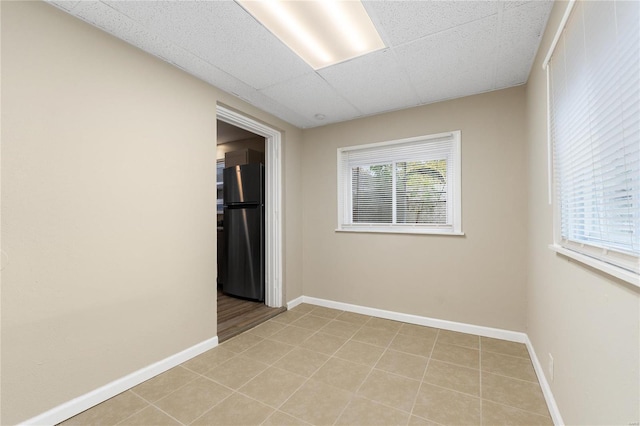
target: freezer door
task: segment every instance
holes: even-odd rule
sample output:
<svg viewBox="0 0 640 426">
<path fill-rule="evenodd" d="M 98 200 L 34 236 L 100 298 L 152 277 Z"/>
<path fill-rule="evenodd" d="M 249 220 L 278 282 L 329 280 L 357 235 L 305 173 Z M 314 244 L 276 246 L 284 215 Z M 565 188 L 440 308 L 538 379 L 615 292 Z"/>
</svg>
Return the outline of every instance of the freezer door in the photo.
<svg viewBox="0 0 640 426">
<path fill-rule="evenodd" d="M 264 206 L 252 206 L 243 208 L 225 208 L 224 213 L 226 257 L 224 272 L 223 292 L 230 295 L 261 301 L 264 301 L 264 285 L 265 281 L 264 266 Z"/>
<path fill-rule="evenodd" d="M 264 200 L 263 196 L 264 190 L 264 166 L 261 164 L 247 164 L 227 168 L 223 170 L 224 186 L 223 192 L 224 194 L 224 205 L 247 204 L 263 204 Z"/>
</svg>

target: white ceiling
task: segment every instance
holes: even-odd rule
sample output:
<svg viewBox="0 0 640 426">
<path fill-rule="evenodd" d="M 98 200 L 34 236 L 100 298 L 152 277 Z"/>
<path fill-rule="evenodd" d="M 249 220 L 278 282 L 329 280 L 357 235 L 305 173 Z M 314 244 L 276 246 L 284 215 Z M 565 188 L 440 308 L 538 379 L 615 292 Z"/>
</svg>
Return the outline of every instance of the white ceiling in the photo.
<svg viewBox="0 0 640 426">
<path fill-rule="evenodd" d="M 308 128 L 355 118 L 519 85 L 526 82 L 552 6 L 553 0 L 515 1 L 363 1 L 387 48 L 355 59 L 315 71 L 234 1 L 77 1 L 49 0 L 57 7 L 142 49 L 229 93 L 298 127 Z"/>
</svg>

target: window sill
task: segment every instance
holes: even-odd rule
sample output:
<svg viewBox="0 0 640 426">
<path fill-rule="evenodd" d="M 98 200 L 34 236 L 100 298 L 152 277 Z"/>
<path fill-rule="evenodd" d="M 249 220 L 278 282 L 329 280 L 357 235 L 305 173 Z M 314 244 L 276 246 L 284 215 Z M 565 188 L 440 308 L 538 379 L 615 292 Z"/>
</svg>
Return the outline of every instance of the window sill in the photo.
<svg viewBox="0 0 640 426">
<path fill-rule="evenodd" d="M 356 228 L 349 228 L 347 229 L 335 229 L 335 232 L 354 233 L 376 233 L 399 234 L 429 235 L 456 236 L 463 236 L 466 235 L 462 232 L 457 232 L 441 230 L 430 230 L 408 229 L 386 229 L 364 228 L 360 229 Z"/>
<path fill-rule="evenodd" d="M 575 260 L 622 280 L 638 287 L 640 287 L 640 276 L 635 273 L 619 267 L 568 249 L 556 244 L 550 244 L 549 248 L 557 253 Z"/>
</svg>

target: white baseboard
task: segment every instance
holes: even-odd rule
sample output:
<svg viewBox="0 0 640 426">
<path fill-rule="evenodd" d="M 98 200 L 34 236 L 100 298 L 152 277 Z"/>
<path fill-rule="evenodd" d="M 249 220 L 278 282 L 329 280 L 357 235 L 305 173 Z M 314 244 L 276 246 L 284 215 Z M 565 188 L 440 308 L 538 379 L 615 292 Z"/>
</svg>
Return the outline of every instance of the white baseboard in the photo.
<svg viewBox="0 0 640 426">
<path fill-rule="evenodd" d="M 304 296 L 301 296 L 289 302 L 287 302 L 287 309 L 292 309 L 302 303 L 304 303 L 303 300 Z"/>
<path fill-rule="evenodd" d="M 362 306 L 305 296 L 302 296 L 302 303 L 306 303 L 331 308 L 382 318 L 425 326 L 489 337 L 521 343 L 526 343 L 528 337 L 525 333 L 463 323 L 431 318 L 415 315 L 396 312 Z"/>
<path fill-rule="evenodd" d="M 544 396 L 551 416 L 555 426 L 565 425 L 549 385 L 549 384 L 544 373 L 541 363 L 540 363 L 532 344 L 527 335 L 526 341 L 526 345 Z"/>
<path fill-rule="evenodd" d="M 100 403 L 141 383 L 217 346 L 219 337 L 215 336 L 182 351 L 107 384 L 101 387 L 49 410 L 22 423 L 22 425 L 54 425 L 70 418 Z"/>
<path fill-rule="evenodd" d="M 531 342 L 525 333 L 475 325 L 408 314 L 306 296 L 301 296 L 287 303 L 287 308 L 292 309 L 302 303 L 306 303 L 361 314 L 419 325 L 489 337 L 526 344 L 552 419 L 555 425 L 564 425 L 563 421 L 540 363 Z M 67 402 L 22 423 L 24 425 L 54 425 L 74 416 L 106 400 L 217 346 L 218 340 L 217 336 L 193 346 L 105 385 L 93 391 Z"/>
<path fill-rule="evenodd" d="M 305 303 L 387 319 L 448 330 L 495 338 L 525 344 L 529 353 L 551 416 L 555 426 L 565 425 L 559 410 L 534 349 L 528 335 L 524 333 L 475 325 L 395 312 L 323 299 L 303 296 L 289 303 L 290 308 Z"/>
</svg>

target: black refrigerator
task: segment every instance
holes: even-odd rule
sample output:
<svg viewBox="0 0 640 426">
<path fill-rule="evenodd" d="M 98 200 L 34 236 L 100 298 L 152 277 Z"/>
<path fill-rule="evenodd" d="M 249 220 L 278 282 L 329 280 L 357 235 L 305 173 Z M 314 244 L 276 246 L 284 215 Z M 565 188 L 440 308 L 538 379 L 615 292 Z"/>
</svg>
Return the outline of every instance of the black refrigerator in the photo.
<svg viewBox="0 0 640 426">
<path fill-rule="evenodd" d="M 223 267 L 223 276 L 222 289 L 223 293 L 230 295 L 264 302 L 265 284 L 265 224 L 264 193 L 264 164 L 255 163 L 226 168 L 223 172 L 224 176 L 223 203 L 226 257 Z"/>
</svg>

